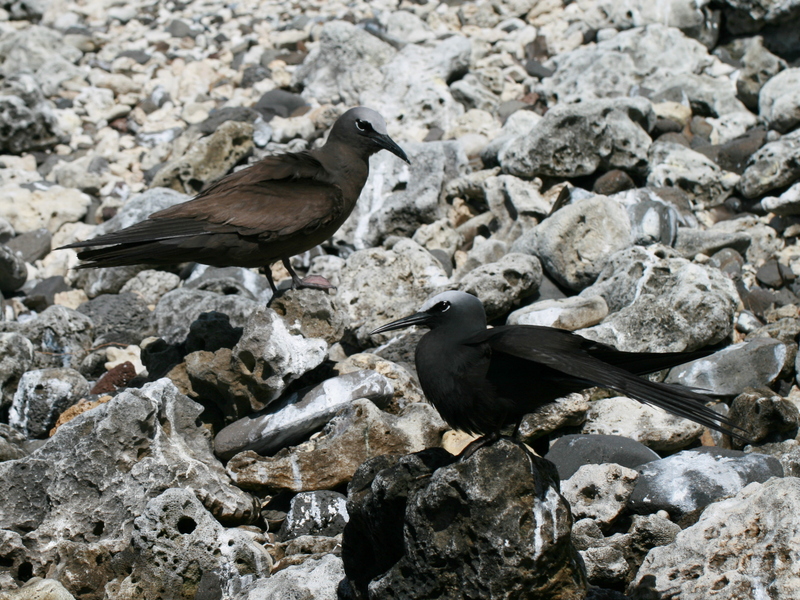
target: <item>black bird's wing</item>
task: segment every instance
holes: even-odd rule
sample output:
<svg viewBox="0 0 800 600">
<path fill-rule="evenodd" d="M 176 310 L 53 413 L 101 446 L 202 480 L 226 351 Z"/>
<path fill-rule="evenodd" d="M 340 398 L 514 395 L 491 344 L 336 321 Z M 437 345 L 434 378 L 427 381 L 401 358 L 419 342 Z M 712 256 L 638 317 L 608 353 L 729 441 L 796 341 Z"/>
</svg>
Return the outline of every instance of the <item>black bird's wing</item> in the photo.
<svg viewBox="0 0 800 600">
<path fill-rule="evenodd" d="M 207 236 L 226 234 L 249 238 L 255 243 L 279 242 L 296 233 L 310 234 L 343 217 L 345 205 L 341 189 L 329 182 L 326 171 L 318 161 L 306 152 L 269 157 L 250 167 L 224 177 L 191 200 L 152 214 L 146 220 L 122 230 L 66 246 L 70 248 L 114 246 L 80 252 L 79 258 L 95 262 L 86 266 L 111 266 L 115 264 L 132 264 L 149 259 L 169 261 L 198 260 L 197 252 L 213 252 L 213 243 L 209 249 Z"/>
<path fill-rule="evenodd" d="M 615 358 L 613 349 L 569 332 L 552 328 L 532 326 L 502 326 L 486 330 L 467 340 L 467 344 L 489 343 L 492 350 L 546 366 L 572 379 L 611 389 L 621 394 L 647 404 L 657 406 L 673 414 L 694 421 L 712 429 L 738 437 L 730 428 L 737 428 L 734 424 L 705 405 L 711 399 L 684 386 L 653 382 L 639 377 L 634 374 L 654 371 L 694 359 L 691 352 L 684 360 L 680 360 L 679 353 L 666 353 L 664 364 L 650 358 L 659 354 L 638 355 L 634 353 L 619 353 Z M 625 366 L 632 367 L 630 372 Z"/>
</svg>

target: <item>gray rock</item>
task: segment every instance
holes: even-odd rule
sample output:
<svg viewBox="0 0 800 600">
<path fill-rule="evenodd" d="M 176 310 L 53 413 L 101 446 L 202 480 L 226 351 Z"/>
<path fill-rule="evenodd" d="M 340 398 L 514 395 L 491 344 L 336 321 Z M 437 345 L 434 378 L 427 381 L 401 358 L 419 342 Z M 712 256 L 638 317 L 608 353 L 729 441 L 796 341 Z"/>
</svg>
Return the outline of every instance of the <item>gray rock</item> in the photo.
<svg viewBox="0 0 800 600">
<path fill-rule="evenodd" d="M 529 595 L 539 598 L 563 598 L 584 596 L 586 584 L 577 554 L 570 541 L 571 520 L 567 504 L 560 495 L 552 466 L 503 440 L 491 446 L 481 448 L 468 460 L 456 461 L 444 452 L 432 450 L 412 456 L 379 458 L 361 466 L 349 488 L 348 507 L 350 518 L 343 537 L 343 558 L 350 585 L 367 598 L 426 598 L 463 599 L 480 592 L 483 597 L 503 599 Z M 431 515 L 448 516 L 438 520 Z"/>
<path fill-rule="evenodd" d="M 542 265 L 536 257 L 518 253 L 509 253 L 502 257 L 499 261 L 477 267 L 465 275 L 458 283 L 458 289 L 476 296 L 481 300 L 489 320 L 507 313 L 511 307 L 537 291 L 542 279 Z"/>
<path fill-rule="evenodd" d="M 634 244 L 643 246 L 658 243 L 671 246 L 676 237 L 679 223 L 681 219 L 677 209 L 671 204 L 666 202 L 650 190 L 645 188 L 626 191 L 615 194 L 611 197 L 625 206 L 627 210 L 631 225 L 631 235 Z"/>
<path fill-rule="evenodd" d="M 147 269 L 138 273 L 132 278 L 127 281 L 119 291 L 120 294 L 130 293 L 139 296 L 148 306 L 155 306 L 164 294 L 177 288 L 180 283 L 180 279 L 178 275 L 165 271 Z"/>
<path fill-rule="evenodd" d="M 92 346 L 94 335 L 93 324 L 89 318 L 78 312 L 62 306 L 53 305 L 34 318 L 24 323 L 19 332 L 30 341 L 34 350 L 31 368 L 68 367 L 77 370 Z"/>
<path fill-rule="evenodd" d="M 57 580 L 53 579 L 43 579 L 38 577 L 34 577 L 25 582 L 22 587 L 16 590 L 8 592 L 4 592 L 3 596 L 4 600 L 38 600 L 45 598 L 48 600 L 75 600 L 74 596 Z"/>
<path fill-rule="evenodd" d="M 555 464 L 561 480 L 569 479 L 582 465 L 601 465 L 607 463 L 613 463 L 632 469 L 651 461 L 661 459 L 658 454 L 646 446 L 630 438 L 614 435 L 603 435 L 595 434 L 581 435 L 573 434 L 560 437 L 552 444 L 545 458 Z"/>
<path fill-rule="evenodd" d="M 541 192 L 541 186 L 537 181 L 529 182 L 510 175 L 498 175 L 489 177 L 483 181 L 487 204 L 500 223 L 499 231 L 494 232 L 492 237 L 508 242 L 512 242 L 520 236 L 537 225 L 539 221 L 550 213 L 552 206 L 544 197 Z"/>
<path fill-rule="evenodd" d="M 37 260 L 44 258 L 52 250 L 52 234 L 45 228 L 40 228 L 35 230 L 23 233 L 8 241 L 8 247 L 13 250 L 18 252 L 25 262 L 33 263 Z"/>
<path fill-rule="evenodd" d="M 394 245 L 392 249 L 372 248 L 353 253 L 347 260 L 340 276 L 339 297 L 348 308 L 350 315 L 350 327 L 363 347 L 391 338 L 388 333 L 370 337 L 368 333 L 386 322 L 409 315 L 430 296 L 450 283 L 438 260 L 426 250 L 410 240 L 404 239 Z"/>
<path fill-rule="evenodd" d="M 252 450 L 260 454 L 273 454 L 282 448 L 297 443 L 327 423 L 341 410 L 360 398 L 369 399 L 382 408 L 386 406 L 394 393 L 391 383 L 383 376 L 373 371 L 364 370 L 350 373 L 329 379 L 304 394 L 294 393 L 260 413 L 250 415 L 223 428 L 215 437 L 215 453 L 225 461 L 243 450 Z"/>
<path fill-rule="evenodd" d="M 797 506 L 800 501 L 800 482 L 795 478 L 774 478 L 763 484 L 750 484 L 731 498 L 712 504 L 705 510 L 696 524 L 679 533 L 672 544 L 653 549 L 646 558 L 629 589 L 635 599 L 650 598 L 654 594 L 679 597 L 683 600 L 704 600 L 717 594 L 720 598 L 751 597 L 763 593 L 778 598 L 792 598 L 798 593 L 798 586 L 792 565 L 796 554 L 794 538 L 799 526 Z M 785 556 L 788 560 L 776 560 L 765 563 L 758 558 L 767 556 Z M 773 523 L 777 526 L 764 526 Z"/>
<path fill-rule="evenodd" d="M 268 404 L 279 396 L 288 384 L 320 364 L 325 358 L 327 350 L 327 343 L 319 339 L 309 339 L 290 333 L 285 322 L 272 309 L 258 308 L 250 313 L 244 322 L 242 337 L 231 352 L 232 367 L 240 372 L 247 378 L 250 387 L 263 405 Z M 231 323 L 236 326 L 237 322 L 232 318 Z"/>
<path fill-rule="evenodd" d="M 241 528 L 226 529 L 209 513 L 190 488 L 172 488 L 149 500 L 144 507 L 143 513 L 134 519 L 131 539 L 134 556 L 129 574 L 116 584 L 128 593 L 156 600 L 168 600 L 175 597 L 174 592 L 181 589 L 195 589 L 206 597 L 229 598 L 270 573 L 272 559 L 263 544 L 264 538 Z"/>
<path fill-rule="evenodd" d="M 239 295 L 223 295 L 212 292 L 196 290 L 185 288 L 179 288 L 163 295 L 156 306 L 155 313 L 157 324 L 158 335 L 163 338 L 169 343 L 181 343 L 186 337 L 191 325 L 202 313 L 216 311 L 229 316 L 231 324 L 235 327 L 243 327 L 252 313 L 263 308 L 262 304 Z"/>
<path fill-rule="evenodd" d="M 585 297 L 603 296 L 611 313 L 601 324 L 579 331 L 582 336 L 616 347 L 621 350 L 659 352 L 688 350 L 719 342 L 728 336 L 732 328 L 733 318 L 739 299 L 732 281 L 718 270 L 689 262 L 685 259 L 676 257 L 670 249 L 655 245 L 647 248 L 635 247 L 620 252 L 612 256 L 594 284 L 580 294 Z"/>
<path fill-rule="evenodd" d="M 788 133 L 797 127 L 800 122 L 800 68 L 790 68 L 776 74 L 766 82 L 760 92 L 758 99 L 759 115 L 767 121 L 770 127 L 782 133 Z"/>
<path fill-rule="evenodd" d="M 350 481 L 359 465 L 369 458 L 386 454 L 403 454 L 441 445 L 441 438 L 447 426 L 430 405 L 423 403 L 410 403 L 397 416 L 384 412 L 370 400 L 358 399 L 342 410 L 323 429 L 322 434 L 297 447 L 282 450 L 272 457 L 262 457 L 251 451 L 240 452 L 227 463 L 227 470 L 231 478 L 243 489 L 269 493 L 284 491 L 297 492 L 336 488 Z"/>
<path fill-rule="evenodd" d="M 0 337 L 0 409 L 5 409 L 11 404 L 20 378 L 30 367 L 34 358 L 34 348 L 32 342 L 18 332 L 1 332 Z"/>
<path fill-rule="evenodd" d="M 336 600 L 338 586 L 344 575 L 344 571 L 341 558 L 329 554 L 318 558 L 312 558 L 299 565 L 292 565 L 258 581 L 243 594 L 234 597 L 233 600 L 271 600 L 281 598 L 307 598 L 317 600 Z"/>
<path fill-rule="evenodd" d="M 481 235 L 475 235 L 472 241 L 472 246 L 467 253 L 466 257 L 461 260 L 459 265 L 453 276 L 454 281 L 459 281 L 476 268 L 492 263 L 500 261 L 508 252 L 508 243 L 497 239 L 493 235 L 487 239 Z M 468 222 L 463 229 L 459 228 L 462 232 L 470 222 L 478 220 L 485 215 L 490 215 L 490 213 L 484 213 Z M 530 252 L 520 252 L 518 249 L 514 254 L 533 254 Z"/>
<path fill-rule="evenodd" d="M 499 104 L 499 97 L 492 92 L 481 80 L 481 78 L 472 73 L 468 73 L 465 77 L 450 84 L 450 91 L 453 97 L 467 109 L 479 109 L 490 113 L 495 111 Z"/>
<path fill-rule="evenodd" d="M 439 219 L 429 224 L 425 224 L 419 227 L 412 237 L 413 241 L 430 251 L 437 250 L 443 251 L 451 260 L 455 252 L 462 244 L 464 240 L 463 235 L 451 227 L 447 219 Z"/>
<path fill-rule="evenodd" d="M 12 293 L 18 290 L 26 283 L 28 275 L 27 267 L 21 255 L 7 246 L 0 244 L 0 291 L 7 294 Z"/>
<path fill-rule="evenodd" d="M 680 73 L 667 78 L 660 82 L 658 93 L 653 96 L 654 101 L 658 99 L 670 99 L 680 101 L 687 99 L 694 113 L 719 117 L 746 111 L 746 107 L 736 96 L 736 88 L 732 80 L 728 77 L 711 77 L 705 74 L 685 73 Z"/>
<path fill-rule="evenodd" d="M 711 355 L 673 368 L 666 379 L 666 383 L 677 383 L 717 395 L 736 395 L 747 387 L 765 387 L 771 385 L 783 371 L 788 356 L 786 345 L 777 340 L 769 338 L 756 338 L 751 340 L 730 346 Z"/>
<path fill-rule="evenodd" d="M 223 176 L 253 150 L 253 125 L 245 122 L 225 121 L 210 135 L 194 142 L 184 154 L 173 159 L 159 170 L 152 182 L 153 187 L 167 187 L 190 194 L 195 194 L 201 190 L 204 185 L 215 181 Z"/>
<path fill-rule="evenodd" d="M 153 187 L 142 193 L 132 197 L 119 209 L 115 216 L 96 227 L 94 231 L 95 237 L 120 230 L 133 225 L 145 219 L 151 214 L 189 200 L 191 196 L 166 188 L 157 188 Z"/>
<path fill-rule="evenodd" d="M 504 172 L 521 177 L 548 176 L 563 178 L 590 175 L 596 172 L 615 168 L 642 173 L 647 167 L 647 152 L 652 140 L 646 133 L 655 119 L 650 102 L 643 98 L 614 99 L 585 101 L 579 104 L 559 104 L 547 112 L 544 118 L 528 133 L 515 139 L 502 149 L 498 157 Z"/>
<path fill-rule="evenodd" d="M 712 9 L 707 1 L 695 2 L 688 0 L 673 0 L 661 3 L 654 3 L 643 0 L 626 0 L 619 2 L 612 0 L 600 0 L 597 5 L 598 12 L 605 18 L 600 22 L 590 21 L 595 28 L 610 27 L 620 30 L 651 24 L 660 24 L 679 29 L 687 36 L 697 40 L 709 48 L 715 47 L 719 34 L 719 11 Z"/>
<path fill-rule="evenodd" d="M 737 90 L 739 97 L 748 108 L 754 112 L 759 109 L 760 91 L 767 82 L 782 70 L 787 68 L 786 62 L 766 49 L 763 44 L 763 38 L 756 36 L 749 44 L 742 58 L 743 67 L 737 81 Z M 776 99 L 771 97 L 768 102 L 772 105 Z M 766 116 L 766 112 L 760 111 L 762 116 Z"/>
<path fill-rule="evenodd" d="M 722 169 L 708 157 L 678 143 L 658 141 L 651 146 L 649 154 L 650 163 L 647 178 L 648 185 L 656 187 L 678 187 L 684 191 L 699 208 L 709 208 L 723 203 L 733 191 L 740 178 L 737 174 Z"/>
<path fill-rule="evenodd" d="M 611 585 L 624 580 L 629 571 L 630 567 L 620 549 L 614 546 L 607 545 L 605 546 L 592 547 L 580 552 L 585 565 L 587 578 L 592 585 Z"/>
<path fill-rule="evenodd" d="M 288 290 L 270 302 L 270 308 L 283 318 L 293 332 L 297 331 L 307 338 L 321 338 L 329 344 L 333 344 L 341 340 L 349 324 L 348 313 L 346 308 L 337 295 L 330 294 L 326 291 L 306 289 Z"/>
<path fill-rule="evenodd" d="M 28 454 L 25 448 L 26 437 L 9 425 L 0 422 L 0 462 L 22 458 Z"/>
<path fill-rule="evenodd" d="M 735 423 L 741 424 L 747 436 L 755 442 L 774 442 L 796 437 L 798 426 L 800 422 L 800 414 L 796 404 L 773 393 L 767 389 L 763 391 L 747 390 L 735 398 L 732 404 L 729 417 Z M 741 448 L 745 443 L 735 439 L 731 441 L 735 448 Z"/>
<path fill-rule="evenodd" d="M 606 197 L 595 196 L 567 206 L 557 211 L 516 242 L 511 249 L 513 253 L 529 238 L 546 271 L 560 284 L 570 289 L 581 290 L 592 284 L 605 267 L 609 257 L 631 245 L 631 228 L 627 211 L 618 203 Z"/>
<path fill-rule="evenodd" d="M 343 530 L 349 518 L 346 506 L 346 497 L 341 493 L 329 491 L 300 492 L 292 498 L 287 516 L 278 534 L 278 538 L 282 541 L 290 540 L 304 535 L 333 536 L 340 534 Z"/>
<path fill-rule="evenodd" d="M 331 21 L 323 26 L 319 36 L 319 43 L 293 75 L 293 84 L 302 86 L 304 97 L 316 99 L 319 103 L 334 103 L 343 102 L 347 105 L 360 105 L 360 94 L 383 79 L 380 68 L 394 56 L 396 51 L 393 47 L 364 30 L 344 21 Z"/>
<path fill-rule="evenodd" d="M 795 439 L 789 439 L 779 442 L 765 443 L 761 443 L 757 445 L 749 445 L 745 448 L 744 452 L 748 454 L 755 453 L 771 456 L 779 460 L 783 469 L 784 476 L 789 477 L 800 477 L 800 442 Z"/>
<path fill-rule="evenodd" d="M 761 204 L 765 211 L 774 213 L 780 215 L 795 215 L 800 214 L 800 182 L 796 182 L 778 197 L 766 197 L 762 199 Z"/>
<path fill-rule="evenodd" d="M 47 101 L 34 77 L 28 74 L 19 74 L 5 80 L 0 93 L 0 151 L 12 154 L 20 154 L 24 152 L 51 148 L 59 142 L 61 133 L 58 127 L 57 117 L 51 103 Z"/>
<path fill-rule="evenodd" d="M 582 425 L 585 419 L 589 404 L 583 393 L 573 393 L 543 406 L 532 413 L 525 415 L 520 423 L 517 436 L 520 441 L 528 444 L 542 437 L 566 427 L 574 427 Z"/>
<path fill-rule="evenodd" d="M 59 428 L 55 435 L 30 456 L 0 464 L 0 473 L 5 483 L 5 500 L 0 507 L 0 529 L 24 530 L 33 574 L 43 574 L 50 569 L 58 569 L 83 552 L 92 556 L 92 568 L 76 572 L 75 590 L 91 582 L 90 589 L 100 589 L 117 576 L 112 567 L 109 552 L 117 553 L 129 547 L 134 518 L 144 513 L 146 503 L 171 487 L 186 487 L 223 523 L 238 524 L 252 521 L 258 516 L 253 499 L 231 484 L 218 461 L 213 457 L 209 432 L 195 421 L 203 408 L 177 392 L 169 381 L 161 380 L 137 390 L 124 391 L 109 402 L 83 413 Z M 105 554 L 105 558 L 95 563 L 93 554 Z"/>
<path fill-rule="evenodd" d="M 105 294 L 116 294 L 134 277 L 140 272 L 147 268 L 143 265 L 130 265 L 132 266 L 111 267 L 92 269 L 88 269 L 80 271 L 74 283 L 76 287 L 81 287 L 89 298 L 93 298 Z"/>
<path fill-rule="evenodd" d="M 90 318 L 94 326 L 95 346 L 111 343 L 124 345 L 139 344 L 144 338 L 156 335 L 156 321 L 155 316 L 141 297 L 128 293 L 104 294 L 80 305 L 77 311 Z"/>
<path fill-rule="evenodd" d="M 752 155 L 742 176 L 739 186 L 742 193 L 746 198 L 755 198 L 763 195 L 770 191 L 790 185 L 800 177 L 800 129 L 782 137 L 776 141 L 769 142 Z"/>
<path fill-rule="evenodd" d="M 573 297 L 554 300 L 545 300 L 532 303 L 509 314 L 507 321 L 507 325 L 531 325 L 551 327 L 573 331 L 594 325 L 602 321 L 608 315 L 608 307 L 603 297 L 598 296 L 594 297 Z"/>
<path fill-rule="evenodd" d="M 249 269 L 238 267 L 228 267 L 220 268 L 203 265 L 198 265 L 183 286 L 187 288 L 213 292 L 224 295 L 240 295 L 246 298 L 264 304 L 268 303 L 272 296 L 272 292 L 266 277 Z"/>
<path fill-rule="evenodd" d="M 49 97 L 56 93 L 61 82 L 76 76 L 81 76 L 81 72 L 74 64 L 83 56 L 81 51 L 65 42 L 62 34 L 48 27 L 34 25 L 21 31 L 9 31 L 0 36 L 0 72 L 7 78 L 23 72 L 33 73 L 45 96 Z"/>
<path fill-rule="evenodd" d="M 68 368 L 52 368 L 40 370 L 31 370 L 22 375 L 9 413 L 9 424 L 17 429 L 30 439 L 43 439 L 47 437 L 62 412 L 88 395 L 90 388 L 89 384 L 79 372 Z"/>
<path fill-rule="evenodd" d="M 378 245 L 390 235 L 411 236 L 421 225 L 431 223 L 443 216 L 438 202 L 444 184 L 466 168 L 466 157 L 457 141 L 426 143 L 404 143 L 403 147 L 415 167 L 411 170 L 408 165 L 387 153 L 378 154 L 372 159 L 369 178 L 361 194 L 361 200 L 342 227 L 334 236 L 334 241 L 344 241 L 360 249 Z"/>
<path fill-rule="evenodd" d="M 722 231 L 713 227 L 706 230 L 686 227 L 678 228 L 674 245 L 675 249 L 686 258 L 691 259 L 700 253 L 711 256 L 724 249 L 729 248 L 741 253 L 746 252 L 751 242 L 750 236 L 745 232 L 732 232 Z"/>
<path fill-rule="evenodd" d="M 561 490 L 564 498 L 569 502 L 574 519 L 590 518 L 602 526 L 608 527 L 623 511 L 634 488 L 638 475 L 637 471 L 613 463 L 601 465 L 583 465 L 567 480 L 561 482 Z"/>
<path fill-rule="evenodd" d="M 620 396 L 591 401 L 582 429 L 582 433 L 626 436 L 657 451 L 672 452 L 685 448 L 697 440 L 703 433 L 703 427 L 695 422 L 675 416 L 661 409 L 649 406 L 625 397 Z"/>
<path fill-rule="evenodd" d="M 767 481 L 771 477 L 783 477 L 783 471 L 777 459 L 759 454 L 745 454 L 738 451 L 712 447 L 705 447 L 697 449 L 686 450 L 663 459 L 647 463 L 637 468 L 640 474 L 628 505 L 633 512 L 644 514 L 665 510 L 675 519 L 704 507 L 724 497 L 738 493 L 750 483 Z"/>
<path fill-rule="evenodd" d="M 555 69 L 554 75 L 543 80 L 542 85 L 546 94 L 558 98 L 558 102 L 572 102 L 619 96 L 628 96 L 636 85 L 658 92 L 666 88 L 664 82 L 670 77 L 684 73 L 700 73 L 712 70 L 720 62 L 700 43 L 687 37 L 677 29 L 658 24 L 653 24 L 620 32 L 609 39 L 581 46 L 574 50 L 558 54 L 547 62 L 546 66 Z M 732 81 L 729 86 L 735 92 Z"/>
</svg>

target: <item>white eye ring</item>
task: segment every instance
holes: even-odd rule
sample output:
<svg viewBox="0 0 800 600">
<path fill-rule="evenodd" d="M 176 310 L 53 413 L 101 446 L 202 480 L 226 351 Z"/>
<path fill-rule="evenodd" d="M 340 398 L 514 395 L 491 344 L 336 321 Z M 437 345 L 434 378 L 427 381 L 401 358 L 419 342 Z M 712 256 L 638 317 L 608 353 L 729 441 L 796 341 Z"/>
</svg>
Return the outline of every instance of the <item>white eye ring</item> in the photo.
<svg viewBox="0 0 800 600">
<path fill-rule="evenodd" d="M 449 310 L 451 307 L 451 303 L 446 301 L 444 302 L 444 306 L 441 312 L 445 312 Z"/>
<path fill-rule="evenodd" d="M 359 131 L 363 132 L 367 132 L 368 130 L 368 123 L 360 119 L 357 119 L 355 122 L 356 127 Z"/>
</svg>

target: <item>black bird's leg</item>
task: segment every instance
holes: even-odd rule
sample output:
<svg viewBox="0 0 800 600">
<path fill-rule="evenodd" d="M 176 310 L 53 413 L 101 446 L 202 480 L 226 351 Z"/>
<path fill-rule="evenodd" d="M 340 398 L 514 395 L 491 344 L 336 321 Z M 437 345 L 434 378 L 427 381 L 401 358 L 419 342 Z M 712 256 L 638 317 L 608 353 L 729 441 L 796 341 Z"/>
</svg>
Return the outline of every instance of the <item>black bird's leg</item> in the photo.
<svg viewBox="0 0 800 600">
<path fill-rule="evenodd" d="M 485 446 L 489 446 L 493 444 L 501 438 L 500 432 L 496 431 L 480 437 L 474 440 L 467 445 L 458 456 L 459 461 L 463 461 L 468 459 L 479 449 Z"/>
<path fill-rule="evenodd" d="M 277 294 L 277 289 L 275 284 L 273 278 L 271 270 L 271 266 L 272 265 L 268 264 L 263 267 L 264 272 L 273 293 L 273 296 Z"/>
<path fill-rule="evenodd" d="M 296 273 L 292 267 L 288 258 L 283 258 L 282 262 L 292 278 L 292 287 L 295 289 L 301 288 L 320 289 L 320 290 L 335 289 L 328 280 L 323 277 L 318 275 L 314 275 L 301 279 Z"/>
</svg>

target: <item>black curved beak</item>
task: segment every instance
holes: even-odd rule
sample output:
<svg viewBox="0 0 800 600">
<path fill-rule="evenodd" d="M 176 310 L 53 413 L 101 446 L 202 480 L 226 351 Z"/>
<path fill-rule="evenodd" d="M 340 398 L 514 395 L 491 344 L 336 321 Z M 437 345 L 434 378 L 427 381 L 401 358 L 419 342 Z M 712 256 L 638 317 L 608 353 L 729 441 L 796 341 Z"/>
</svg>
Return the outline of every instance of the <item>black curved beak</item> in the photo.
<svg viewBox="0 0 800 600">
<path fill-rule="evenodd" d="M 410 161 L 405 153 L 399 145 L 394 142 L 388 134 L 377 134 L 374 139 L 380 146 L 394 154 L 404 161 L 410 164 Z"/>
<path fill-rule="evenodd" d="M 423 325 L 427 324 L 431 315 L 425 312 L 420 312 L 391 322 L 377 328 L 369 333 L 373 335 L 387 331 L 400 329 L 414 325 Z"/>
</svg>

